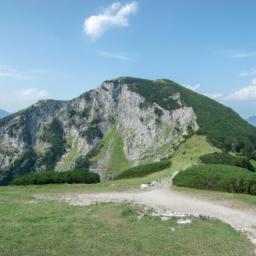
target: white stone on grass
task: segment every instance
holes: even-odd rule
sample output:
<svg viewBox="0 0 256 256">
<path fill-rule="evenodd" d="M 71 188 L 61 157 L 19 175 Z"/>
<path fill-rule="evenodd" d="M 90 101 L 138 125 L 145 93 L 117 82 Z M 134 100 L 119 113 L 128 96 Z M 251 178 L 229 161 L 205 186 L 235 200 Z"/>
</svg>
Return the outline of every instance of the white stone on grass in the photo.
<svg viewBox="0 0 256 256">
<path fill-rule="evenodd" d="M 193 222 L 189 219 L 181 219 L 176 222 L 179 224 L 184 224 L 182 225 L 190 224 Z"/>
<path fill-rule="evenodd" d="M 141 184 L 140 187 L 141 190 L 144 190 L 148 188 L 150 186 L 147 184 Z"/>
</svg>

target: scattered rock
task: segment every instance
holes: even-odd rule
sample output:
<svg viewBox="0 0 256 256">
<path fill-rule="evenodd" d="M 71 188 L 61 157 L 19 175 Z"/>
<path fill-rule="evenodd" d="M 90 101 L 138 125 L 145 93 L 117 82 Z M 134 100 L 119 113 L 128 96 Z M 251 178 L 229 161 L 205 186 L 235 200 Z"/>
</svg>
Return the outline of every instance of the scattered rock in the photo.
<svg viewBox="0 0 256 256">
<path fill-rule="evenodd" d="M 160 217 L 161 221 L 168 221 L 170 218 L 171 217 L 161 216 Z"/>
<path fill-rule="evenodd" d="M 143 190 L 150 188 L 154 188 L 160 186 L 161 185 L 161 181 L 159 180 L 154 180 L 150 183 L 146 184 L 142 184 L 140 185 L 140 189 Z"/>
<path fill-rule="evenodd" d="M 161 181 L 159 180 L 155 180 L 153 181 L 148 185 L 151 187 L 157 187 L 161 185 Z"/>
<path fill-rule="evenodd" d="M 181 219 L 176 222 L 179 224 L 184 224 L 182 225 L 190 224 L 193 222 L 189 219 Z"/>
<path fill-rule="evenodd" d="M 141 190 L 144 190 L 148 188 L 150 186 L 147 184 L 141 184 L 140 187 Z"/>
<path fill-rule="evenodd" d="M 138 215 L 137 219 L 138 217 L 138 220 L 141 220 L 144 216 L 144 214 L 139 214 L 141 215 Z"/>
<path fill-rule="evenodd" d="M 151 215 L 154 217 L 160 217 L 160 213 L 158 212 L 153 212 Z"/>
</svg>

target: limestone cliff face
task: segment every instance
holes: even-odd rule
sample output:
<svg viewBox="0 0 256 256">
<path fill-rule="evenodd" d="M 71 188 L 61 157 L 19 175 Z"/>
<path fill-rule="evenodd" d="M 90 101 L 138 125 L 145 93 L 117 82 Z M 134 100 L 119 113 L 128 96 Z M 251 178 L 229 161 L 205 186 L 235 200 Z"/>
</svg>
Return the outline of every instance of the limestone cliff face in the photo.
<svg viewBox="0 0 256 256">
<path fill-rule="evenodd" d="M 146 162 L 151 162 L 170 157 L 176 148 L 184 139 L 188 135 L 198 130 L 197 117 L 192 107 L 186 106 L 182 102 L 178 93 L 169 96 L 178 105 L 173 109 L 166 109 L 160 106 L 155 102 L 150 102 L 138 93 L 131 89 L 129 85 L 120 79 L 103 82 L 101 86 L 94 90 L 90 91 L 71 101 L 55 101 L 51 100 L 41 101 L 25 110 L 0 120 L 0 180 L 8 174 L 17 175 L 28 172 L 48 170 L 65 171 L 80 168 L 89 169 L 99 173 L 104 178 L 109 178 L 127 167 Z"/>
</svg>

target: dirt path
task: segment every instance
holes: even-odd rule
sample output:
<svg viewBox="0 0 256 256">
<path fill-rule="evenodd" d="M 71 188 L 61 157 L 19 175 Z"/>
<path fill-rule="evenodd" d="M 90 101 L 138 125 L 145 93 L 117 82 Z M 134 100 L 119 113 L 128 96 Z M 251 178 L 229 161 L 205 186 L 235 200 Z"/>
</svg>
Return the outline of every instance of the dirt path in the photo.
<svg viewBox="0 0 256 256">
<path fill-rule="evenodd" d="M 224 202 L 220 200 L 212 200 L 209 198 L 200 198 L 193 194 L 190 194 L 186 192 L 180 192 L 170 189 L 170 183 L 165 181 L 160 187 L 148 191 L 122 192 L 91 193 L 84 193 L 62 194 L 53 196 L 37 195 L 37 199 L 43 199 L 58 200 L 66 202 L 72 205 L 78 205 L 80 206 L 106 202 L 118 202 L 116 203 L 126 202 L 133 203 L 151 208 L 157 212 L 167 210 L 196 216 L 200 215 L 218 219 L 229 224 L 237 230 L 244 232 L 246 232 L 251 241 L 256 245 L 256 210 L 252 209 L 244 209 L 240 207 L 232 201 L 226 200 Z"/>
</svg>

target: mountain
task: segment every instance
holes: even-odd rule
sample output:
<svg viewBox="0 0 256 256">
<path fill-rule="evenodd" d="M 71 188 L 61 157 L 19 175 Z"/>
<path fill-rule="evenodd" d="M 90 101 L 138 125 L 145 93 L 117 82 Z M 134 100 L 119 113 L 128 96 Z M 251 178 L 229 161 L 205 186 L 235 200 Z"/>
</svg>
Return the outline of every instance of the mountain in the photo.
<svg viewBox="0 0 256 256">
<path fill-rule="evenodd" d="M 256 116 L 252 116 L 248 118 L 247 121 L 248 122 L 252 125 L 256 127 Z"/>
<path fill-rule="evenodd" d="M 0 109 L 0 119 L 5 117 L 9 115 L 9 113 L 7 111 Z"/>
<path fill-rule="evenodd" d="M 103 82 L 97 89 L 84 93 L 79 97 L 69 101 L 43 100 L 24 110 L 0 120 L 0 184 L 8 184 L 14 176 L 29 172 L 49 170 L 64 171 L 75 169 L 89 169 L 100 174 L 102 179 L 107 179 L 117 175 L 121 171 L 127 168 L 138 164 L 157 161 L 171 157 L 177 147 L 190 136 L 196 133 L 207 136 L 209 142 L 216 146 L 225 150 L 240 150 L 244 148 L 255 149 L 256 143 L 256 129 L 250 125 L 231 109 L 226 107 L 207 97 L 185 88 L 170 80 L 148 80 L 125 77 Z"/>
</svg>

